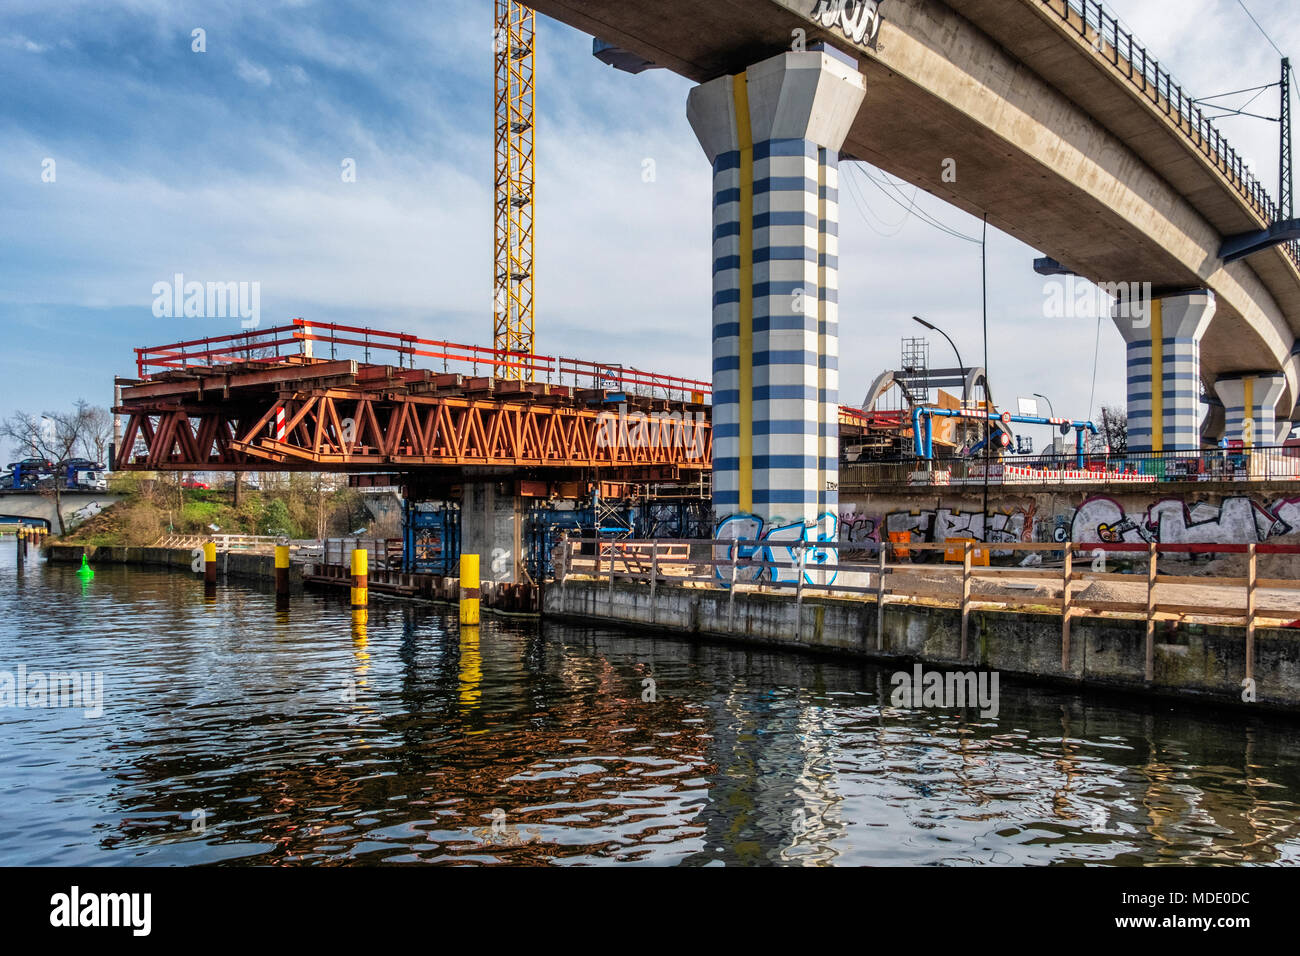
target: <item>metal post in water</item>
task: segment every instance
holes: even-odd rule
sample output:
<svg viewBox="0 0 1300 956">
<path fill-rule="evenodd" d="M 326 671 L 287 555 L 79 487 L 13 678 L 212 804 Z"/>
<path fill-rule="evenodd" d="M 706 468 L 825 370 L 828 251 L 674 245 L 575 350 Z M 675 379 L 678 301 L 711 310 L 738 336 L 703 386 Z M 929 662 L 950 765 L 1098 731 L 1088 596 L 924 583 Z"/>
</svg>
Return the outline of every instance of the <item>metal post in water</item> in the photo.
<svg viewBox="0 0 1300 956">
<path fill-rule="evenodd" d="M 212 541 L 204 542 L 203 549 L 204 595 L 206 601 L 211 602 L 215 601 L 217 584 L 216 542 Z"/>
<path fill-rule="evenodd" d="M 478 625 L 480 621 L 480 577 L 479 554 L 462 554 L 460 558 L 460 583 L 459 622 L 463 625 Z"/>
<path fill-rule="evenodd" d="M 289 577 L 290 557 L 288 545 L 276 545 L 274 563 L 277 606 L 287 606 L 289 599 Z"/>
<path fill-rule="evenodd" d="M 368 552 L 363 546 L 353 549 L 351 560 L 352 583 L 351 590 L 351 607 L 356 608 L 365 608 L 368 604 Z"/>
</svg>

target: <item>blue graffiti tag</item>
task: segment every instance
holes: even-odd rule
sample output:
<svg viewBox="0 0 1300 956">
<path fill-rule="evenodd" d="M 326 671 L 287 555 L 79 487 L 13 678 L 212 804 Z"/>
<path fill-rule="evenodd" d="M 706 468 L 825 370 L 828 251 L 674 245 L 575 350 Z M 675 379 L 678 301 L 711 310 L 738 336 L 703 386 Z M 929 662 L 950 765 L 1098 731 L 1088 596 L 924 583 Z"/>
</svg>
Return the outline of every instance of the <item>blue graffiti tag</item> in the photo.
<svg viewBox="0 0 1300 956">
<path fill-rule="evenodd" d="M 714 538 L 733 543 L 714 545 L 715 575 L 725 588 L 734 579 L 738 583 L 755 583 L 766 581 L 775 584 L 797 584 L 800 557 L 805 551 L 804 582 L 811 585 L 832 584 L 838 572 L 832 572 L 824 582 L 817 579 L 819 565 L 839 564 L 836 548 L 822 546 L 835 542 L 839 524 L 838 515 L 824 512 L 816 521 L 785 522 L 775 519 L 772 526 L 764 530 L 765 521 L 756 515 L 742 513 L 729 516 L 718 523 Z M 816 545 L 805 549 L 804 544 Z"/>
</svg>

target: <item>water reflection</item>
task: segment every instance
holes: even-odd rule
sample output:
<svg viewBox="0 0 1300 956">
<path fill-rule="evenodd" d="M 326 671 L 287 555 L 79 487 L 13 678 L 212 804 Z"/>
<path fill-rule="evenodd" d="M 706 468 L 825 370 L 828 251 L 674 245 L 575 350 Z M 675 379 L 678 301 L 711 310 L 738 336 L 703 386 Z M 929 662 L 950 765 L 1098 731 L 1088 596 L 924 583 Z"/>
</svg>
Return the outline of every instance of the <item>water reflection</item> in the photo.
<svg viewBox="0 0 1300 956">
<path fill-rule="evenodd" d="M 845 662 L 487 617 L 481 627 L 458 629 L 452 609 L 374 601 L 369 611 L 351 612 L 344 598 L 309 594 L 277 612 L 272 591 L 221 586 L 211 599 L 190 576 L 103 568 L 86 590 L 73 571 L 30 562 L 20 578 L 11 555 L 0 567 L 0 602 L 8 636 L 0 668 L 104 670 L 106 715 L 96 721 L 75 710 L 0 708 L 0 862 L 9 864 L 109 862 L 307 864 L 423 862 L 566 864 L 752 865 L 1297 862 L 1297 787 L 1295 724 L 1278 719 L 1084 697 L 1003 682 L 999 715 L 891 707 L 888 670 Z"/>
</svg>

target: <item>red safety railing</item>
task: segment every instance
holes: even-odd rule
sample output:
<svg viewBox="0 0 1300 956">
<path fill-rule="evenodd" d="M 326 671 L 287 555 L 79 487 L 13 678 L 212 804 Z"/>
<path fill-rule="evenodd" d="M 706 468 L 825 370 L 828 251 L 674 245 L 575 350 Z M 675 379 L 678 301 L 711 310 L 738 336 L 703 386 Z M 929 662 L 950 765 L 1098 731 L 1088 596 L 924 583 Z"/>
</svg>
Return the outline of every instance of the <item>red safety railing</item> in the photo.
<svg viewBox="0 0 1300 956">
<path fill-rule="evenodd" d="M 311 352 L 316 358 L 325 358 L 311 342 L 328 346 L 330 358 L 350 357 L 358 349 L 363 362 L 370 363 L 375 352 L 402 367 L 416 368 L 416 359 L 441 361 L 442 371 L 515 378 L 520 370 L 531 372 L 535 381 L 673 397 L 702 402 L 711 395 L 711 383 L 645 371 L 616 364 L 601 363 L 571 358 L 542 356 L 424 338 L 405 333 L 296 319 L 290 325 L 135 349 L 138 378 L 144 379 L 169 370 L 202 368 L 241 362 L 275 364 Z M 349 356 L 339 355 L 340 349 L 349 351 Z"/>
</svg>

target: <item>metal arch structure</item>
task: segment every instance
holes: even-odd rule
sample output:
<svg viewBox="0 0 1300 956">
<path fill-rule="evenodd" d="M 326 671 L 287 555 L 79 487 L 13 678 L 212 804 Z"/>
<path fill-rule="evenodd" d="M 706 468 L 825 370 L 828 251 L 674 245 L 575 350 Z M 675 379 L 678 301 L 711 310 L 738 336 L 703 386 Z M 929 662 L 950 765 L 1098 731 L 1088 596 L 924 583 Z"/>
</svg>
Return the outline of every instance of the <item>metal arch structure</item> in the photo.
<svg viewBox="0 0 1300 956">
<path fill-rule="evenodd" d="M 534 354 L 535 127 L 535 69 L 536 13 L 516 0 L 495 0 L 494 59 L 495 63 L 494 292 L 494 348 L 526 358 Z M 506 371 L 510 377 L 531 382 L 534 376 L 528 361 Z"/>
<path fill-rule="evenodd" d="M 934 370 L 930 373 L 929 381 L 937 387 L 946 387 L 958 382 L 962 383 L 964 394 L 972 394 L 977 386 L 981 386 L 984 391 L 985 400 L 990 406 L 994 404 L 984 367 L 972 367 L 968 369 L 944 369 Z M 861 411 L 865 414 L 873 413 L 877 402 L 891 387 L 898 385 L 911 407 L 917 404 L 907 385 L 906 373 L 901 371 L 885 371 L 878 375 L 864 398 Z"/>
</svg>

